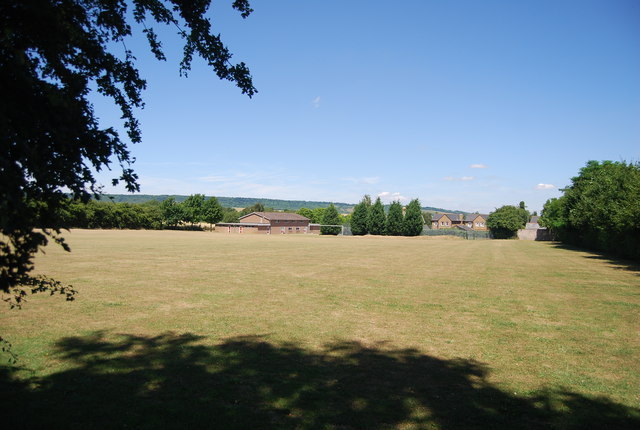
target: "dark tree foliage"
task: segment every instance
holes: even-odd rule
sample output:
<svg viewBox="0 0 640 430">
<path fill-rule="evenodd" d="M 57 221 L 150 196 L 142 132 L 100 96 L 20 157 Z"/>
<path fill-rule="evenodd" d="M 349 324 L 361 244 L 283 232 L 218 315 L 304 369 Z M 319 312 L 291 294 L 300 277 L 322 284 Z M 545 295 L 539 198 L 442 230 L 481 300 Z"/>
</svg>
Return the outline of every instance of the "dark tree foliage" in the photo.
<svg viewBox="0 0 640 430">
<path fill-rule="evenodd" d="M 424 222 L 422 216 L 420 203 L 418 199 L 414 199 L 407 205 L 403 223 L 403 231 L 405 236 L 417 236 L 421 234 L 424 228 Z"/>
<path fill-rule="evenodd" d="M 211 225 L 215 224 L 221 221 L 223 217 L 223 209 L 216 197 L 211 197 L 204 202 L 203 207 L 203 212 L 202 221 Z"/>
<path fill-rule="evenodd" d="M 250 214 L 254 212 L 260 212 L 271 211 L 274 209 L 272 208 L 266 208 L 263 204 L 258 202 L 241 210 L 239 216 L 241 217 Z"/>
<path fill-rule="evenodd" d="M 237 223 L 239 220 L 239 216 L 240 216 L 239 212 L 232 208 L 224 208 L 222 222 L 229 223 Z"/>
<path fill-rule="evenodd" d="M 369 231 L 369 213 L 371 205 L 371 200 L 369 195 L 365 195 L 360 203 L 356 204 L 354 208 L 351 219 L 351 231 L 353 235 L 366 235 Z"/>
<path fill-rule="evenodd" d="M 317 208 L 313 209 L 313 215 L 311 219 L 311 223 L 317 224 L 321 224 L 323 223 L 325 213 L 327 208 Z M 337 207 L 336 210 L 337 212 Z"/>
<path fill-rule="evenodd" d="M 311 220 L 312 220 L 313 216 L 313 210 L 305 207 L 301 208 L 296 212 L 296 213 L 305 217 Z"/>
<path fill-rule="evenodd" d="M 507 239 L 515 237 L 517 231 L 525 226 L 526 221 L 522 218 L 522 208 L 510 205 L 506 205 L 497 209 L 488 216 L 487 222 L 487 226 L 490 230 L 494 238 L 499 239 Z"/>
<path fill-rule="evenodd" d="M 628 258 L 640 259 L 640 163 L 634 163 L 603 161 L 589 161 L 576 177 L 572 178 L 572 184 L 563 190 L 564 194 L 561 198 L 547 200 L 545 204 L 540 222 L 554 232 L 559 239 L 564 242 L 593 249 Z"/>
<path fill-rule="evenodd" d="M 399 236 L 403 235 L 403 219 L 404 221 L 402 204 L 398 201 L 395 201 L 390 204 L 388 214 L 387 214 L 385 230 L 387 235 L 395 236 Z"/>
<path fill-rule="evenodd" d="M 522 223 L 524 227 L 528 221 L 529 222 L 531 215 L 527 209 L 524 201 L 521 201 L 518 207 L 519 211 L 519 215 L 521 219 Z"/>
<path fill-rule="evenodd" d="M 425 225 L 430 226 L 432 225 L 433 215 L 431 212 L 425 212 L 427 211 L 423 212 L 422 213 Z"/>
<path fill-rule="evenodd" d="M 193 225 L 194 224 L 202 221 L 204 216 L 204 212 L 205 196 L 202 194 L 195 194 L 190 196 L 181 204 L 182 208 L 182 221 Z"/>
<path fill-rule="evenodd" d="M 101 191 L 93 173 L 110 167 L 111 160 L 116 160 L 122 170 L 112 182 L 122 182 L 131 192 L 140 190 L 126 143 L 141 142 L 140 128 L 134 112 L 144 104 L 141 95 L 146 83 L 136 70 L 134 54 L 125 45 L 134 28 L 142 28 L 153 54 L 160 60 L 165 60 L 161 45 L 151 23 L 173 26 L 184 41 L 184 54 L 179 71 L 185 76 L 190 69 L 194 55 L 202 57 L 219 78 L 234 82 L 249 98 L 256 93 L 249 71 L 244 63 L 232 64 L 230 52 L 215 33 L 207 16 L 210 0 L 187 1 L 177 0 L 23 0 L 0 2 L 0 230 L 0 291 L 13 295 L 18 305 L 29 290 L 59 292 L 72 299 L 74 291 L 46 277 L 32 275 L 34 255 L 52 239 L 68 249 L 59 234 L 62 224 L 57 216 L 66 199 L 63 189 L 75 198 L 86 202 Z M 113 127 L 101 127 L 88 98 L 92 88 L 112 101 L 120 108 L 128 139 L 123 139 Z M 232 5 L 244 18 L 252 12 L 248 0 L 235 0 Z M 48 227 L 39 232 L 35 227 Z"/>
<path fill-rule="evenodd" d="M 333 204 L 330 204 L 324 211 L 322 221 L 321 234 L 326 235 L 338 235 L 342 229 L 341 224 L 342 224 L 339 213 Z"/>
<path fill-rule="evenodd" d="M 385 217 L 384 207 L 379 197 L 378 197 L 375 202 L 371 207 L 369 214 L 369 233 L 375 235 L 382 235 L 385 233 L 386 215 Z"/>
<path fill-rule="evenodd" d="M 161 210 L 163 218 L 167 226 L 175 227 L 180 224 L 183 219 L 183 212 L 181 204 L 176 203 L 175 198 L 169 197 L 161 203 Z"/>
</svg>

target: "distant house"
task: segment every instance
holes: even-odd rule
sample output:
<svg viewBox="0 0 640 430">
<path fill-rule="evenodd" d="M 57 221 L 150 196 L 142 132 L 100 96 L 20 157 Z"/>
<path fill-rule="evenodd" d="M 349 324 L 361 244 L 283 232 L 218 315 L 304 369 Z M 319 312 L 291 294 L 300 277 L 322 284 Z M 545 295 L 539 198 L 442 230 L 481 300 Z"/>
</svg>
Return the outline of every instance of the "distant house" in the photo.
<svg viewBox="0 0 640 430">
<path fill-rule="evenodd" d="M 301 215 L 293 213 L 275 212 L 254 212 L 247 215 L 240 217 L 238 223 L 220 223 L 216 224 L 216 230 L 231 233 L 251 233 L 274 234 L 295 234 L 316 233 L 320 233 L 320 225 L 315 224 L 311 224 L 309 219 Z"/>
<path fill-rule="evenodd" d="M 436 214 L 432 216 L 432 229 L 453 228 L 453 222 L 452 218 L 457 219 L 457 214 Z"/>
<path fill-rule="evenodd" d="M 488 215 L 482 214 L 469 214 L 465 215 L 461 214 L 449 214 L 446 213 L 442 214 L 437 214 L 432 216 L 432 229 L 460 228 L 466 230 L 479 230 L 484 231 L 488 229 L 486 222 Z"/>
</svg>

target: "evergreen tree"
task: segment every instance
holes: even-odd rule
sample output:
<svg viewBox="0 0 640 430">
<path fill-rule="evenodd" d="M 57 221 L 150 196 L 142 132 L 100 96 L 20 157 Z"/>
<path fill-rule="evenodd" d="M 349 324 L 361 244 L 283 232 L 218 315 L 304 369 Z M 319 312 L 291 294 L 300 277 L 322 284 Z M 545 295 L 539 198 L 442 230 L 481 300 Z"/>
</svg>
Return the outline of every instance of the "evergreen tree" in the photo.
<svg viewBox="0 0 640 430">
<path fill-rule="evenodd" d="M 402 207 L 401 203 L 398 201 L 394 201 L 390 205 L 388 214 L 386 220 L 386 235 L 399 236 L 403 235 L 403 223 L 404 219 Z"/>
<path fill-rule="evenodd" d="M 379 196 L 369 212 L 369 233 L 376 235 L 382 235 L 385 233 L 386 215 L 385 217 L 384 207 L 381 200 Z"/>
<path fill-rule="evenodd" d="M 329 207 L 324 210 L 322 221 L 321 234 L 326 235 L 337 235 L 341 232 L 342 228 L 340 227 L 341 223 L 340 215 L 332 202 Z M 332 225 L 337 227 L 328 227 L 325 225 Z"/>
<path fill-rule="evenodd" d="M 354 208 L 351 219 L 351 231 L 353 235 L 366 235 L 369 231 L 369 208 L 371 205 L 371 201 L 369 196 L 365 195 L 360 203 L 357 204 Z"/>
<path fill-rule="evenodd" d="M 418 199 L 414 199 L 407 205 L 404 219 L 403 224 L 403 231 L 405 236 L 415 236 L 420 235 L 423 230 L 424 226 L 421 210 L 420 203 Z"/>
</svg>

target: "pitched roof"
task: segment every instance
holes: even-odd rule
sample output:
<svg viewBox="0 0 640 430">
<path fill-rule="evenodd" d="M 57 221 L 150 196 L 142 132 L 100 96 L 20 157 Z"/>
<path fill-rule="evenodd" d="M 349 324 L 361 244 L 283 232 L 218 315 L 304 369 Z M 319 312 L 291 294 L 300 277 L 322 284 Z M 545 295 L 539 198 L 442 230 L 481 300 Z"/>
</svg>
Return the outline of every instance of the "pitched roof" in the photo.
<svg viewBox="0 0 640 430">
<path fill-rule="evenodd" d="M 450 220 L 452 219 L 451 214 L 441 213 L 443 214 L 434 214 L 432 217 L 432 221 L 436 221 L 440 220 L 443 216 L 447 216 Z"/>
<path fill-rule="evenodd" d="M 277 220 L 300 221 L 310 221 L 307 217 L 294 213 L 276 212 L 253 212 L 239 218 L 242 219 L 251 215 L 257 215 L 265 219 L 270 221 Z"/>
<path fill-rule="evenodd" d="M 468 222 L 473 222 L 477 217 L 481 217 L 485 219 L 485 221 L 488 217 L 488 215 L 484 214 L 474 213 L 472 214 L 467 214 L 465 217 L 465 221 Z"/>
</svg>

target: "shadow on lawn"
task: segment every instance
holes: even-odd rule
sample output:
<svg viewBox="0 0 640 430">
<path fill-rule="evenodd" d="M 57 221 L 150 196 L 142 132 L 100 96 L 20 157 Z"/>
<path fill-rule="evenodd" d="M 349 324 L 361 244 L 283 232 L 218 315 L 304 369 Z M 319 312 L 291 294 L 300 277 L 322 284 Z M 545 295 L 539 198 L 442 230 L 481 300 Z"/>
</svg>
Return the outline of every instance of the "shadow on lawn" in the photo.
<svg viewBox="0 0 640 430">
<path fill-rule="evenodd" d="M 258 337 L 238 338 L 213 347 L 200 345 L 199 336 L 166 334 L 155 337 L 95 335 L 62 339 L 57 345 L 59 355 L 71 368 L 34 380 L 25 381 L 15 378 L 10 368 L 4 368 L 0 374 L 0 392 L 5 402 L 3 424 L 21 428 L 216 428 L 224 429 L 293 428 L 373 429 L 390 427 L 459 429 L 480 428 L 502 429 L 525 428 L 640 428 L 640 410 L 613 403 L 605 398 L 589 398 L 570 392 L 551 392 L 525 397 L 503 391 L 487 382 L 488 370 L 482 363 L 466 360 L 442 360 L 410 350 L 390 350 L 384 347 L 368 348 L 354 342 L 332 344 L 319 352 L 311 352 L 289 344 L 272 344 Z"/>
<path fill-rule="evenodd" d="M 555 248 L 573 251 L 588 253 L 585 258 L 593 260 L 598 260 L 606 262 L 614 269 L 625 270 L 640 273 L 640 262 L 632 260 L 619 258 L 615 256 L 606 254 L 590 249 L 557 242 L 552 244 Z"/>
</svg>

